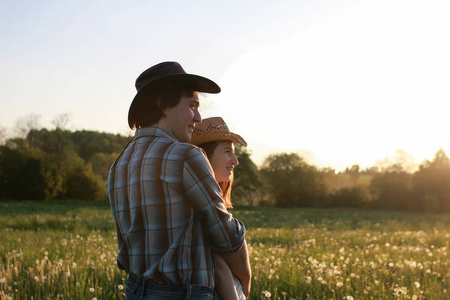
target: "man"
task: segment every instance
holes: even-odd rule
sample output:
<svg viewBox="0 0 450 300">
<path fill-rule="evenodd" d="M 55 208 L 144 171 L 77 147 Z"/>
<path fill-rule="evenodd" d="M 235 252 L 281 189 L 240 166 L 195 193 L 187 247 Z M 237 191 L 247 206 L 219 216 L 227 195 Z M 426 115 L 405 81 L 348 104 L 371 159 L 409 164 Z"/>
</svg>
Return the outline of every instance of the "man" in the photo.
<svg viewBox="0 0 450 300">
<path fill-rule="evenodd" d="M 199 93 L 220 93 L 220 87 L 211 80 L 197 75 L 187 74 L 177 62 L 164 62 L 147 69 L 136 80 L 137 93 L 130 106 L 128 118 L 129 127 L 136 130 L 135 136 L 110 169 L 107 192 L 117 229 L 119 252 L 117 260 L 118 266 L 129 274 L 126 290 L 127 299 L 162 299 L 166 297 L 186 299 L 214 299 L 214 268 L 211 251 L 221 253 L 233 270 L 247 276 L 249 282 L 243 283 L 248 297 L 251 275 L 244 235 L 245 229 L 243 223 L 227 212 L 212 170 L 203 151 L 189 143 L 195 124 L 201 122 Z"/>
</svg>

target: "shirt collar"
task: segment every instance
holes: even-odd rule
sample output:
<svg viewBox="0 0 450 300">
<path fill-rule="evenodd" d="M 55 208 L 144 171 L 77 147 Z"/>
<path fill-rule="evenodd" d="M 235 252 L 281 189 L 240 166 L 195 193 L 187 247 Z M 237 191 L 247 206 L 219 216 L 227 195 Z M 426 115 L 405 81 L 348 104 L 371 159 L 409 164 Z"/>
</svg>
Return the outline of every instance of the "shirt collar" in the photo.
<svg viewBox="0 0 450 300">
<path fill-rule="evenodd" d="M 150 126 L 148 127 L 144 127 L 136 129 L 135 138 L 136 139 L 145 136 L 155 136 L 165 138 L 176 141 L 178 141 L 178 139 L 172 134 L 166 130 L 160 127 L 154 126 Z"/>
</svg>

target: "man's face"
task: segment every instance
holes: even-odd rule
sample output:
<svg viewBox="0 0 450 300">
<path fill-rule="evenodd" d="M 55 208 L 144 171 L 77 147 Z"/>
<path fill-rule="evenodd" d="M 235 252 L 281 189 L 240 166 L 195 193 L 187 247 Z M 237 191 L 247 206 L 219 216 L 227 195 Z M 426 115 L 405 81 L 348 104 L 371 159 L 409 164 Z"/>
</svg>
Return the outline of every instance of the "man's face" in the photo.
<svg viewBox="0 0 450 300">
<path fill-rule="evenodd" d="M 193 133 L 195 124 L 201 122 L 201 116 L 198 110 L 200 103 L 198 93 L 196 93 L 192 96 L 182 96 L 179 103 L 176 106 L 167 108 L 164 110 L 165 116 L 162 121 L 164 125 L 162 127 L 170 132 L 181 142 L 189 142 Z"/>
</svg>

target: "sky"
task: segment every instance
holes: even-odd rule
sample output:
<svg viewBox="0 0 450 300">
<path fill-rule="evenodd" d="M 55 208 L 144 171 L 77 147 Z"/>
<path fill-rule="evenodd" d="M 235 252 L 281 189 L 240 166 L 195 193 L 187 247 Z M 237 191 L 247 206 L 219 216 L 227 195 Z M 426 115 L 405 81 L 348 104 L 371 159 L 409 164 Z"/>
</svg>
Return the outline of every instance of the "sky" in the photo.
<svg viewBox="0 0 450 300">
<path fill-rule="evenodd" d="M 310 164 L 342 170 L 355 164 L 365 168 L 386 160 L 394 160 L 400 149 L 416 163 L 431 159 L 441 147 L 450 155 L 450 119 L 448 112 L 450 96 L 450 1 L 360 0 L 208 1 L 91 1 L 37 1 L 0 1 L 0 130 L 13 137 L 17 122 L 27 116 L 37 114 L 43 127 L 51 129 L 55 118 L 66 113 L 69 117 L 68 130 L 93 130 L 131 135 L 127 122 L 128 108 L 136 92 L 134 82 L 139 74 L 152 65 L 165 61 L 178 61 L 188 73 L 201 75 L 214 80 L 223 89 L 219 95 L 206 95 L 202 100 L 201 117 L 222 116 L 231 130 L 245 138 L 254 161 L 260 166 L 268 155 L 283 152 L 297 152 Z"/>
</svg>

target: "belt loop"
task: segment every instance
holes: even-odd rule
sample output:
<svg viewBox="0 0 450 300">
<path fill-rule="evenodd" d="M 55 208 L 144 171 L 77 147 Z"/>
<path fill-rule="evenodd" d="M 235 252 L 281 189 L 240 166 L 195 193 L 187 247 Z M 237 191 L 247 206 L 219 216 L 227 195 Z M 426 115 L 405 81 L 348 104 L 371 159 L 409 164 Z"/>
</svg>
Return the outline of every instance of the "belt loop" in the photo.
<svg viewBox="0 0 450 300">
<path fill-rule="evenodd" d="M 141 297 L 144 298 L 145 292 L 145 288 L 146 282 L 144 278 L 142 281 L 142 290 Z"/>
<path fill-rule="evenodd" d="M 136 282 L 133 288 L 132 293 L 135 294 L 136 294 L 136 292 L 142 280 L 142 277 L 138 277 Z"/>
<path fill-rule="evenodd" d="M 184 299 L 191 299 L 192 290 L 192 286 L 189 284 L 187 284 L 186 287 L 186 298 Z"/>
</svg>

